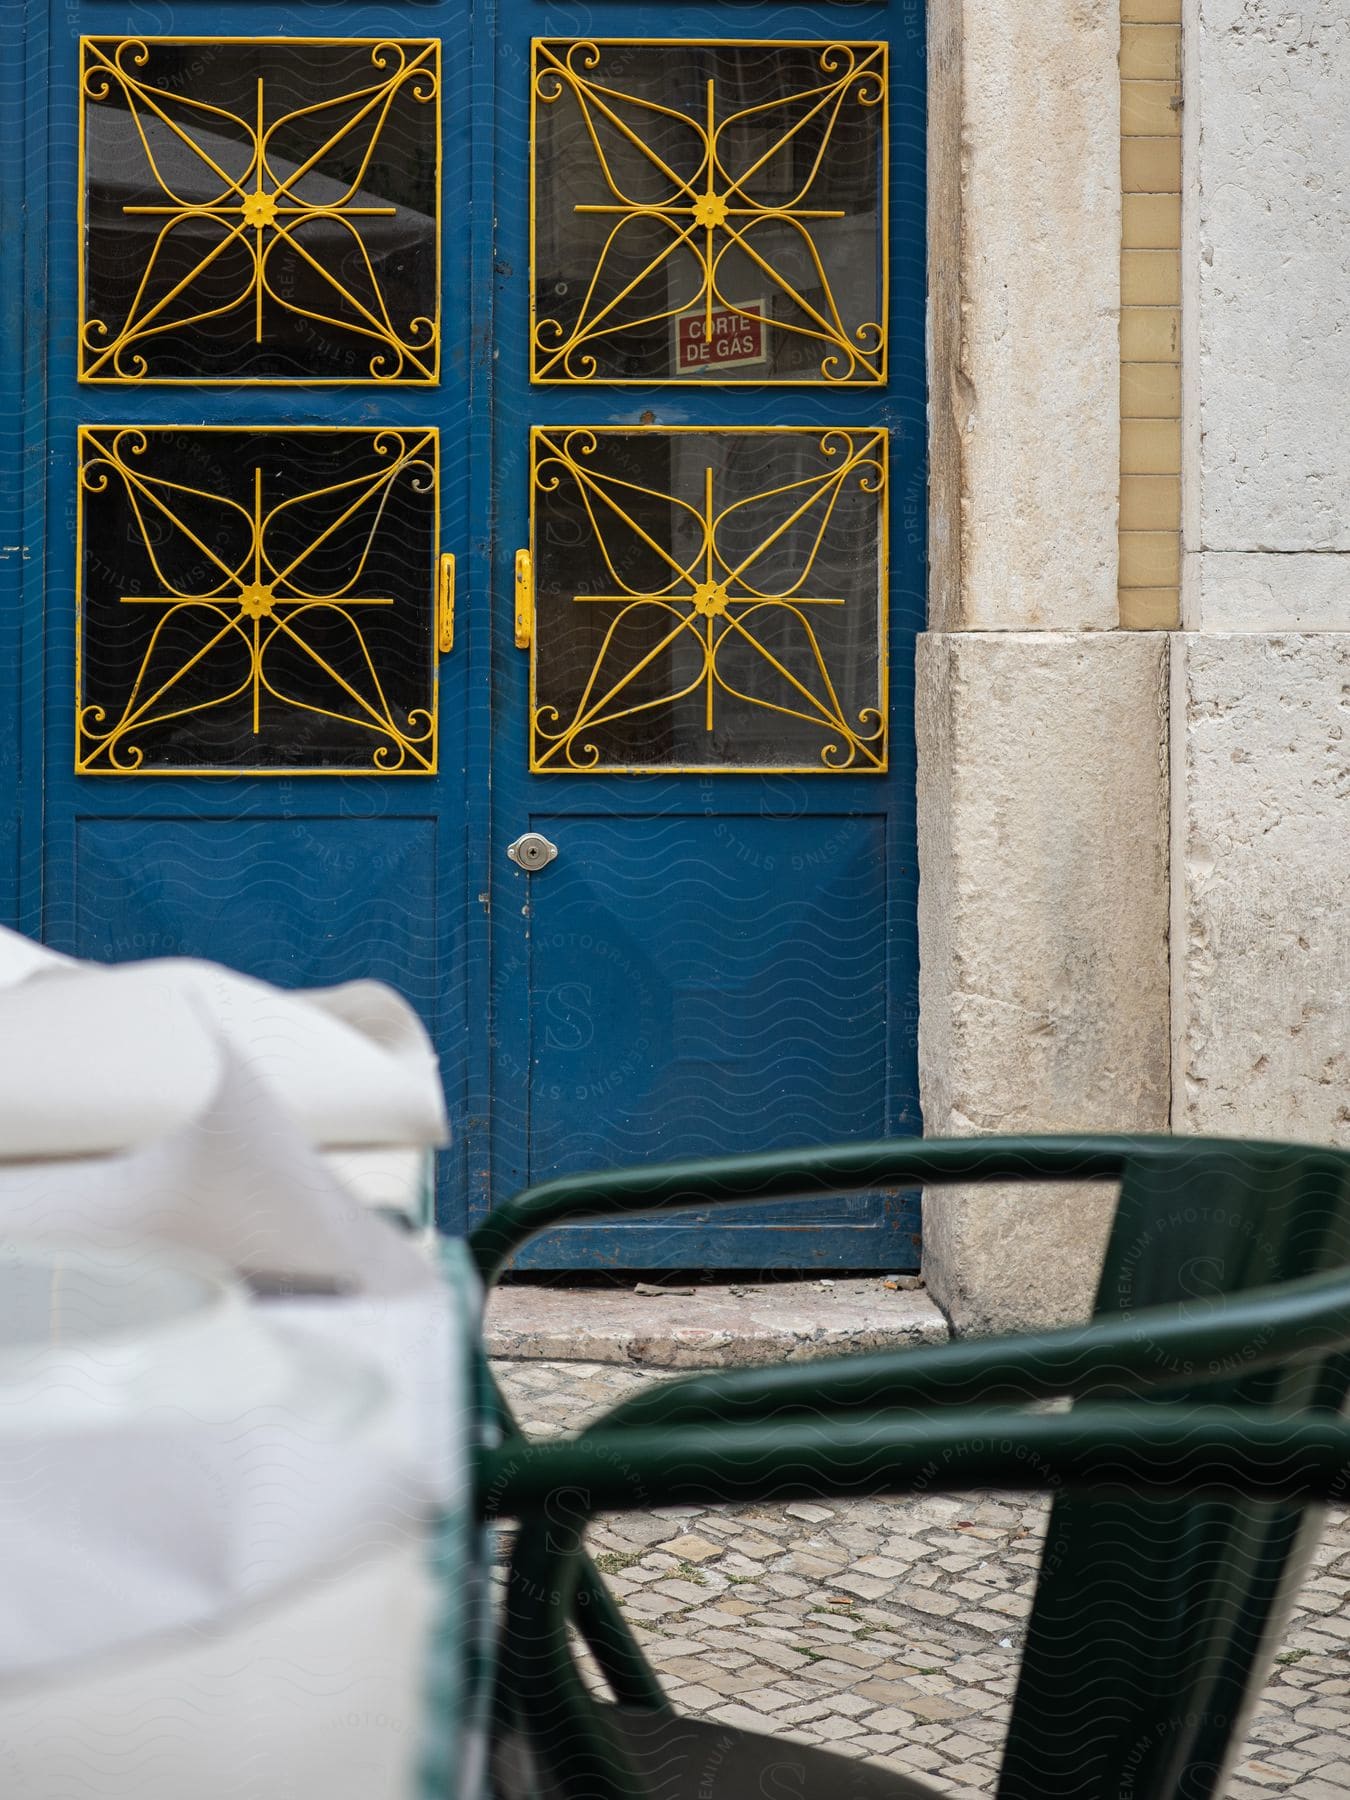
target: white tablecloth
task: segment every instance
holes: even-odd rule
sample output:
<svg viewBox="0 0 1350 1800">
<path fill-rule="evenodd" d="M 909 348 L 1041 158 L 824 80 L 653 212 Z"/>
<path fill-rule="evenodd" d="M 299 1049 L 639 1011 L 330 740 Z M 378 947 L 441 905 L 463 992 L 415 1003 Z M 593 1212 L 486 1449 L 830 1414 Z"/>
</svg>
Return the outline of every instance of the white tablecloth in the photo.
<svg viewBox="0 0 1350 1800">
<path fill-rule="evenodd" d="M 147 1144 L 199 1116 L 221 1084 L 223 1047 L 265 1088 L 305 1140 L 325 1153 L 343 1186 L 368 1201 L 414 1212 L 424 1186 L 427 1154 L 446 1141 L 447 1127 L 436 1054 L 413 1008 L 387 986 L 365 980 L 325 989 L 284 991 L 211 963 L 179 958 L 115 965 L 73 960 L 0 928 L 0 1156 L 11 1158 L 105 1154 Z"/>
<path fill-rule="evenodd" d="M 421 1152 L 445 1134 L 436 1063 L 417 1019 L 398 997 L 370 982 L 310 995 L 284 994 L 209 965 L 172 962 L 108 969 L 59 960 L 7 935 L 0 942 L 0 1251 L 23 1242 L 78 1246 L 124 1268 L 177 1257 L 233 1281 L 286 1363 L 281 1387 L 251 1353 L 204 1379 L 199 1404 L 119 1404 L 117 1365 L 83 1367 L 71 1404 L 44 1412 L 0 1362 L 0 1558 L 0 1736 L 5 1800 L 49 1800 L 94 1792 L 103 1800 L 273 1800 L 287 1792 L 333 1800 L 406 1800 L 415 1790 L 430 1587 L 423 1550 L 435 1519 L 467 1512 L 471 1321 L 410 1240 L 353 1198 L 318 1145 Z"/>
</svg>

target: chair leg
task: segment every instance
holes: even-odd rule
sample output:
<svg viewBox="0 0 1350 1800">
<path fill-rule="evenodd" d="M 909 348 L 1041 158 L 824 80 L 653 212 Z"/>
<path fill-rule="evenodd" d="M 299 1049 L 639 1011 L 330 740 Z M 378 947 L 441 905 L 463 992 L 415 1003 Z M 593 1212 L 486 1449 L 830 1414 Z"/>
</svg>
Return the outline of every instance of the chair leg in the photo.
<svg viewBox="0 0 1350 1800">
<path fill-rule="evenodd" d="M 610 1592 L 588 1555 L 582 1550 L 572 1618 L 604 1678 L 617 1705 L 638 1710 L 669 1712 L 669 1703 L 656 1677 Z M 522 1432 L 485 1359 L 479 1359 L 484 1402 L 504 1440 L 523 1439 Z"/>
<path fill-rule="evenodd" d="M 579 1567 L 573 1620 L 619 1706 L 647 1711 L 670 1712 L 670 1704 L 611 1593 L 588 1555 L 583 1552 Z"/>
<path fill-rule="evenodd" d="M 575 1614 L 583 1522 L 570 1520 L 551 1508 L 549 1518 L 521 1518 L 509 1574 L 501 1670 L 503 1685 L 514 1699 L 516 1716 L 537 1759 L 562 1800 L 641 1800 L 643 1789 L 618 1742 L 606 1728 L 571 1656 L 567 1621 Z"/>
</svg>

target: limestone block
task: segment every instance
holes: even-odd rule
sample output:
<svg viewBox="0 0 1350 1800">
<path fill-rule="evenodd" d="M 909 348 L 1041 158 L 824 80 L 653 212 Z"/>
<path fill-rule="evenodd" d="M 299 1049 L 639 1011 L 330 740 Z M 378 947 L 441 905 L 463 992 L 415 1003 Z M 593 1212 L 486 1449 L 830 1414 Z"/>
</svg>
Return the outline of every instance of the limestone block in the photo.
<svg viewBox="0 0 1350 1800">
<path fill-rule="evenodd" d="M 1350 1145 L 1350 633 L 1258 634 L 1180 634 L 1172 640 L 1174 1129 L 1193 1132 L 1262 1135 Z"/>
<path fill-rule="evenodd" d="M 1188 553 L 1183 562 L 1182 617 L 1187 629 L 1213 631 L 1350 631 L 1350 554 L 1268 554 L 1222 551 Z"/>
<path fill-rule="evenodd" d="M 928 1135 L 1167 1128 L 1169 1083 L 1166 636 L 1158 633 L 930 634 L 920 640 L 917 670 L 921 969 L 920 1079 Z M 930 1290 L 960 1331 L 984 1331 L 1072 1318 L 1088 1308 L 1111 1205 L 1109 1189 L 931 1190 L 924 1203 L 924 1268 Z"/>
<path fill-rule="evenodd" d="M 932 401 L 931 545 L 934 577 L 929 621 L 938 629 L 1107 628 L 1117 623 L 1117 526 L 1119 409 L 1118 319 L 1121 224 L 1119 149 L 1119 0 L 932 0 L 930 7 L 930 265 Z"/>
<path fill-rule="evenodd" d="M 877 1276 L 832 1279 L 827 1287 L 807 1280 L 743 1287 L 704 1281 L 668 1292 L 504 1284 L 492 1295 L 483 1336 L 490 1357 L 505 1360 L 580 1361 L 629 1367 L 696 1368 L 762 1365 L 944 1342 L 948 1335 L 946 1322 L 926 1292 L 889 1292 Z"/>
<path fill-rule="evenodd" d="M 1187 184 L 1184 319 L 1187 550 L 1350 551 L 1350 337 L 1345 318 L 1350 268 L 1350 10 L 1343 0 L 1312 0 L 1284 7 L 1267 0 L 1187 0 L 1185 107 Z"/>
</svg>

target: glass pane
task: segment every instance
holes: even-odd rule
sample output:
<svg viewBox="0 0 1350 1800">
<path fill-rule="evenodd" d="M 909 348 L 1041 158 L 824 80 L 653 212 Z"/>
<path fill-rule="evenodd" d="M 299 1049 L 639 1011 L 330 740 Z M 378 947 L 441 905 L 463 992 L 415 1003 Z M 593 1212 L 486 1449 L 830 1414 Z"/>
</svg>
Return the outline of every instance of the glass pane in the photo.
<svg viewBox="0 0 1350 1800">
<path fill-rule="evenodd" d="M 886 46 L 879 44 L 601 41 L 536 43 L 534 74 L 533 377 L 540 382 L 706 380 L 877 383 L 885 380 L 885 268 Z"/>
<path fill-rule="evenodd" d="M 435 41 L 199 40 L 87 38 L 82 42 L 85 228 L 81 329 L 81 378 L 88 381 L 436 381 L 438 359 L 438 250 L 439 45 Z"/>
<path fill-rule="evenodd" d="M 77 772 L 127 774 L 171 771 L 429 773 L 435 768 L 434 567 L 436 543 L 437 441 L 431 429 L 217 428 L 116 426 L 83 427 L 80 436 L 81 576 Z"/>
<path fill-rule="evenodd" d="M 885 431 L 880 430 L 639 428 L 537 428 L 533 435 L 535 610 L 531 767 L 537 771 L 632 771 L 647 769 L 876 772 L 886 766 L 884 616 Z"/>
</svg>

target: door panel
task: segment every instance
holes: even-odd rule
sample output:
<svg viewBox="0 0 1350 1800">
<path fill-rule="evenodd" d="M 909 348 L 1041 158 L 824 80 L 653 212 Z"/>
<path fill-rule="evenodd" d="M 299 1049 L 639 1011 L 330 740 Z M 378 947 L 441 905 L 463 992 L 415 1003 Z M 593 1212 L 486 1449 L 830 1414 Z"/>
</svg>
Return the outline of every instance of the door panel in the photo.
<svg viewBox="0 0 1350 1800">
<path fill-rule="evenodd" d="M 531 889 L 532 1178 L 644 1160 L 656 1142 L 666 1156 L 717 1155 L 887 1131 L 889 1008 L 875 972 L 885 964 L 885 819 L 821 816 L 795 821 L 787 838 L 781 820 L 729 817 L 541 818 L 534 825 L 558 844 L 558 860 Z M 742 1212 L 735 1227 L 743 1252 L 759 1244 L 766 1265 L 784 1255 L 828 1263 L 875 1223 L 876 1200 L 852 1196 L 813 1206 L 788 1234 L 780 1229 L 799 1209 L 767 1206 Z M 674 1225 L 670 1261 L 688 1225 Z M 705 1242 L 716 1228 L 695 1227 Z"/>
<path fill-rule="evenodd" d="M 436 911 L 437 831 L 435 819 L 325 819 L 309 816 L 302 820 L 83 819 L 77 830 L 75 948 L 79 955 L 114 961 L 164 955 L 213 957 L 280 985 L 321 985 L 351 979 L 354 972 L 390 982 L 422 1008 L 435 1007 L 436 946 L 426 927 Z"/>
<path fill-rule="evenodd" d="M 787 854 L 781 822 L 755 818 L 646 818 L 642 819 L 546 818 L 535 823 L 560 846 L 558 860 L 531 888 L 531 1016 L 536 1020 L 532 1176 L 537 1179 L 586 1167 L 599 1139 L 611 1164 L 641 1160 L 655 1141 L 671 1156 L 704 1156 L 886 1129 L 885 1002 L 874 974 L 883 960 L 885 929 L 884 821 L 819 817 L 797 822 Z M 776 1046 L 771 1064 L 757 1054 L 765 1039 Z"/>
</svg>

